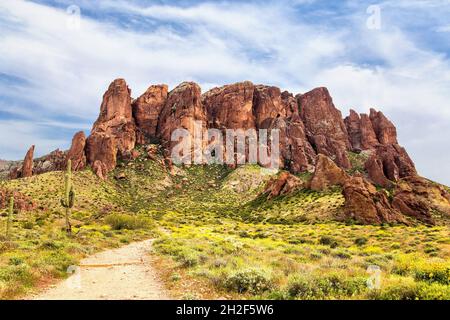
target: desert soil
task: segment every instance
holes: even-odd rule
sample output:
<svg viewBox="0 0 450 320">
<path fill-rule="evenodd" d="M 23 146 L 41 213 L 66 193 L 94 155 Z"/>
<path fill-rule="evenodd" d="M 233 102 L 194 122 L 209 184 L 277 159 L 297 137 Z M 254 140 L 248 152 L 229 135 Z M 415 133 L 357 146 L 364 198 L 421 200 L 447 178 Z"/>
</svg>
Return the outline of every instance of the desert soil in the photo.
<svg viewBox="0 0 450 320">
<path fill-rule="evenodd" d="M 158 279 L 156 271 L 152 268 L 150 252 L 153 240 L 145 240 L 147 241 L 138 242 L 116 249 L 104 251 L 82 260 L 79 266 L 74 268 L 73 275 L 65 280 L 30 297 L 28 299 L 46 300 L 146 300 L 169 299 L 168 293 L 164 289 L 162 284 Z"/>
</svg>

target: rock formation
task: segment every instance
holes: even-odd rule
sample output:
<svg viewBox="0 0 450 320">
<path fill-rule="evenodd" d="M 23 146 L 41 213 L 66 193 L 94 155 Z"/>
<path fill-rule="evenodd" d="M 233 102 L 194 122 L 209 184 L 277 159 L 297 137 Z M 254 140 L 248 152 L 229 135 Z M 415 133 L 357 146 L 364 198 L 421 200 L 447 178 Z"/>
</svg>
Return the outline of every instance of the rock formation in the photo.
<svg viewBox="0 0 450 320">
<path fill-rule="evenodd" d="M 350 110 L 350 115 L 344 119 L 347 129 L 349 136 L 350 141 L 353 151 L 357 152 L 363 150 L 371 149 L 375 147 L 379 144 L 374 130 L 370 118 L 365 114 L 358 115 L 354 110 Z"/>
<path fill-rule="evenodd" d="M 175 129 L 184 129 L 188 131 L 191 139 L 194 139 L 196 135 L 202 136 L 206 128 L 206 111 L 204 106 L 201 101 L 201 90 L 199 86 L 192 82 L 184 82 L 170 92 L 166 102 L 160 113 L 157 128 L 157 134 L 167 155 L 170 155 L 173 147 L 179 143 L 171 140 L 171 136 Z M 181 158 L 194 156 L 191 152 L 188 154 L 180 154 Z M 196 123 L 201 123 L 200 128 L 196 129 Z M 201 130 L 198 132 L 195 130 Z"/>
<path fill-rule="evenodd" d="M 263 193 L 267 195 L 267 199 L 269 200 L 276 197 L 281 195 L 288 194 L 298 189 L 303 186 L 302 181 L 297 177 L 288 172 L 284 171 L 276 177 L 268 181 L 265 188 Z"/>
<path fill-rule="evenodd" d="M 370 112 L 370 118 L 373 128 L 380 143 L 385 145 L 394 144 L 398 144 L 397 139 L 397 134 L 396 129 L 392 122 L 387 119 L 382 112 L 371 109 Z"/>
<path fill-rule="evenodd" d="M 117 161 L 117 145 L 115 139 L 111 136 L 105 133 L 94 133 L 89 136 L 86 143 L 86 149 L 87 161 L 91 166 L 93 170 L 100 178 L 105 179 L 108 173 L 116 167 Z"/>
<path fill-rule="evenodd" d="M 33 173 L 33 158 L 35 147 L 33 144 L 27 152 L 22 166 L 21 175 L 22 178 L 29 177 L 31 177 Z"/>
<path fill-rule="evenodd" d="M 152 85 L 147 90 L 147 91 L 132 103 L 133 116 L 135 120 L 137 128 L 137 142 L 141 144 L 145 144 L 145 142 L 157 137 L 157 130 L 159 115 L 163 107 L 165 106 L 168 95 L 168 85 Z"/>
<path fill-rule="evenodd" d="M 67 153 L 65 162 L 67 163 L 68 159 L 72 161 L 72 171 L 78 171 L 83 170 L 86 166 L 86 156 L 85 151 L 86 141 L 86 137 L 83 131 L 80 131 L 73 136 L 71 147 Z"/>
<path fill-rule="evenodd" d="M 350 144 L 347 130 L 340 111 L 336 109 L 326 88 L 318 88 L 299 96 L 298 100 L 300 111 L 300 115 L 304 123 L 306 130 L 306 135 L 309 141 L 316 151 L 333 159 L 337 164 L 343 168 L 350 168 L 351 165 L 346 152 L 350 150 Z"/>
<path fill-rule="evenodd" d="M 317 191 L 323 191 L 327 189 L 332 186 L 336 185 L 343 186 L 349 178 L 348 174 L 341 168 L 336 165 L 332 160 L 323 154 L 319 154 L 317 158 L 315 170 L 313 175 L 309 183 L 310 189 Z"/>
<path fill-rule="evenodd" d="M 132 114 L 131 99 L 131 92 L 124 79 L 117 79 L 112 82 L 104 95 L 100 110 L 100 114 L 92 129 L 91 133 L 86 142 L 86 154 L 88 163 L 100 177 L 105 178 L 107 173 L 115 168 L 117 156 L 121 156 L 126 157 L 135 146 L 136 140 L 136 128 L 134 119 Z"/>
<path fill-rule="evenodd" d="M 255 88 L 253 84 L 247 81 L 247 82 L 238 83 L 231 85 L 227 85 L 220 88 L 215 88 L 205 93 L 202 97 L 202 103 L 205 107 L 207 112 L 208 127 L 220 129 L 242 129 L 244 130 L 256 128 L 256 123 L 253 111 L 253 100 Z"/>
<path fill-rule="evenodd" d="M 42 174 L 48 172 L 56 171 L 64 169 L 65 165 L 66 152 L 56 149 L 50 153 L 34 160 L 34 165 L 33 174 Z"/>
<path fill-rule="evenodd" d="M 386 191 L 377 191 L 375 187 L 363 177 L 358 175 L 348 179 L 344 185 L 343 192 L 345 199 L 345 215 L 347 219 L 352 219 L 363 224 L 399 223 L 403 223 L 407 224 L 407 220 L 403 217 L 401 213 L 392 207 L 385 192 Z"/>
<path fill-rule="evenodd" d="M 393 207 L 400 211 L 405 215 L 409 216 L 428 224 L 434 224 L 435 220 L 432 215 L 433 210 L 441 212 L 450 216 L 450 194 L 446 189 L 439 185 L 415 175 L 400 180 L 397 185 L 394 191 L 394 195 L 392 203 Z"/>
<path fill-rule="evenodd" d="M 164 164 L 171 173 L 174 169 L 171 154 L 174 147 L 180 147 L 177 141 L 171 141 L 172 135 L 176 129 L 186 129 L 191 139 L 205 135 L 207 129 L 213 128 L 225 133 L 226 129 L 242 130 L 246 132 L 258 132 L 263 129 L 278 129 L 280 136 L 280 164 L 284 171 L 266 185 L 265 193 L 271 198 L 291 192 L 299 187 L 308 187 L 319 192 L 334 186 L 341 186 L 345 200 L 344 216 L 362 223 L 410 223 L 410 218 L 430 224 L 434 223 L 433 212 L 436 210 L 450 215 L 450 195 L 445 189 L 418 176 L 414 164 L 404 148 L 398 144 L 396 128 L 382 112 L 371 109 L 369 114 L 358 114 L 352 109 L 349 116 L 343 119 L 340 111 L 334 105 L 327 88 L 317 88 L 304 94 L 295 95 L 272 86 L 256 85 L 247 81 L 211 89 L 202 95 L 200 87 L 194 82 L 184 82 L 169 92 L 167 85 L 152 85 L 134 101 L 125 80 L 117 79 L 111 83 L 103 97 L 99 115 L 87 139 L 82 131 L 75 134 L 71 147 L 67 152 L 56 150 L 48 155 L 33 160 L 34 145 L 28 152 L 23 162 L 14 164 L 10 172 L 10 178 L 28 177 L 32 175 L 55 170 L 63 170 L 68 159 L 72 160 L 73 170 L 81 170 L 88 165 L 102 179 L 107 179 L 108 173 L 115 169 L 118 160 L 131 161 L 144 154 L 150 159 L 157 160 L 156 149 L 148 147 L 148 143 L 157 141 L 165 157 Z M 292 174 L 314 172 L 307 186 Z M 232 150 L 235 161 L 248 157 L 248 153 L 238 154 L 239 150 Z M 198 156 L 191 145 L 184 157 Z M 205 146 L 209 141 L 200 141 L 200 154 L 206 151 Z M 136 145 L 146 145 L 145 152 L 136 150 Z M 351 168 L 350 157 L 356 168 Z M 354 164 L 358 153 L 360 161 Z M 350 174 L 358 171 L 364 174 Z M 377 187 L 388 189 L 378 191 Z"/>
<path fill-rule="evenodd" d="M 392 181 L 396 181 L 401 178 L 416 175 L 415 167 L 405 150 L 398 144 L 396 129 L 392 122 L 387 119 L 383 113 L 370 109 L 370 117 L 365 114 L 358 115 L 355 111 L 351 110 L 349 115 L 344 121 L 346 125 L 353 152 L 359 152 L 362 150 L 371 150 L 372 154 L 368 159 L 365 165 L 370 180 L 377 185 L 384 187 L 390 187 Z"/>
</svg>

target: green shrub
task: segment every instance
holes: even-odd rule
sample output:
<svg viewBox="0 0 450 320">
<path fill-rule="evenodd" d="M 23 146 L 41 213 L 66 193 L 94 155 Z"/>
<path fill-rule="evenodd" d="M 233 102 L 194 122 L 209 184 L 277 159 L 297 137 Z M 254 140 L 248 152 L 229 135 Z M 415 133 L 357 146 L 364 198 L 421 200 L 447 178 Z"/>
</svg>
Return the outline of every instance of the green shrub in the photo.
<svg viewBox="0 0 450 320">
<path fill-rule="evenodd" d="M 352 255 L 347 252 L 343 250 L 339 250 L 335 252 L 334 251 L 333 256 L 341 259 L 351 259 Z"/>
<path fill-rule="evenodd" d="M 181 266 L 184 267 L 189 268 L 187 267 L 192 267 L 196 266 L 199 262 L 199 257 L 196 253 L 189 251 L 183 251 L 176 256 L 176 261 L 180 262 Z"/>
<path fill-rule="evenodd" d="M 426 263 L 422 263 L 417 266 L 414 270 L 414 276 L 416 280 L 422 281 L 435 282 L 440 283 L 446 285 L 450 285 L 450 266 L 448 263 L 440 262 L 430 262 Z"/>
<path fill-rule="evenodd" d="M 226 277 L 224 284 L 224 287 L 230 290 L 240 293 L 248 292 L 256 294 L 266 291 L 271 289 L 273 285 L 271 274 L 265 270 L 252 268 L 250 269 L 237 270 Z"/>
<path fill-rule="evenodd" d="M 319 240 L 319 242 L 320 244 L 330 246 L 332 248 L 334 248 L 338 246 L 338 244 L 337 240 L 332 237 L 328 236 L 322 236 Z"/>
<path fill-rule="evenodd" d="M 368 299 L 379 300 L 419 300 L 419 287 L 417 283 L 411 278 L 399 278 L 401 279 L 396 279 L 380 289 L 375 290 L 371 290 L 368 294 Z"/>
<path fill-rule="evenodd" d="M 366 288 L 366 277 L 358 277 L 350 278 L 337 273 L 330 273 L 332 274 L 318 275 L 295 275 L 289 278 L 287 287 L 287 291 L 290 297 L 306 300 L 325 299 L 330 299 L 344 297 L 350 297 L 360 293 Z"/>
<path fill-rule="evenodd" d="M 368 242 L 367 238 L 363 237 L 359 237 L 361 238 L 356 238 L 354 242 L 356 245 L 360 246 L 364 245 Z"/>
<path fill-rule="evenodd" d="M 150 219 L 145 217 L 128 215 L 124 214 L 112 214 L 105 219 L 106 223 L 110 225 L 113 230 L 119 230 L 126 229 L 130 230 L 141 229 L 147 229 L 151 227 L 152 223 Z"/>
<path fill-rule="evenodd" d="M 420 299 L 425 300 L 450 300 L 450 286 L 437 283 L 433 283 L 429 284 L 428 283 L 424 283 L 419 286 L 419 295 Z"/>
<path fill-rule="evenodd" d="M 450 263 L 443 261 L 434 261 L 424 260 L 414 255 L 404 255 L 397 258 L 393 268 L 393 272 L 400 275 L 409 275 L 413 276 L 416 280 L 420 281 L 435 282 L 447 285 L 450 285 Z"/>
<path fill-rule="evenodd" d="M 23 222 L 22 226 L 24 229 L 28 229 L 29 230 L 33 229 L 34 225 L 34 223 L 30 221 L 27 221 Z"/>
<path fill-rule="evenodd" d="M 411 278 L 403 278 L 390 283 L 382 289 L 371 291 L 368 295 L 369 299 L 388 300 L 450 300 L 450 286 L 438 283 L 416 282 Z"/>
</svg>

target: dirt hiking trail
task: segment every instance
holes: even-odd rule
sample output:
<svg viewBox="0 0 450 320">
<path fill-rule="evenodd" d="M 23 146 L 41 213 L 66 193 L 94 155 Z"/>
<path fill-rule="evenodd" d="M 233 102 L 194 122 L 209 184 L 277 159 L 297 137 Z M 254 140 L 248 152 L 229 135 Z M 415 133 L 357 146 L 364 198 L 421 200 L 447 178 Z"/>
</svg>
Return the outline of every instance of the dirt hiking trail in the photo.
<svg viewBox="0 0 450 320">
<path fill-rule="evenodd" d="M 161 282 L 157 279 L 157 275 L 151 264 L 149 252 L 151 248 L 153 240 L 145 240 L 147 241 L 138 242 L 116 249 L 101 252 L 82 260 L 79 266 L 74 268 L 73 275 L 61 282 L 47 289 L 28 298 L 36 300 L 144 300 L 170 299 Z"/>
</svg>

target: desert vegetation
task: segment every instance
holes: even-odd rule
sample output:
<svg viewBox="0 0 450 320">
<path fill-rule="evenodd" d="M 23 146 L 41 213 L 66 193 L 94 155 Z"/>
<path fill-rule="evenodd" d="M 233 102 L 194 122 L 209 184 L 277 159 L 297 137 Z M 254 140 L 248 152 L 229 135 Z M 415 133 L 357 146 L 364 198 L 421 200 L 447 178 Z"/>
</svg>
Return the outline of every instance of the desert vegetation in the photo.
<svg viewBox="0 0 450 320">
<path fill-rule="evenodd" d="M 0 220 L 1 231 L 6 229 L 10 218 L 10 238 L 2 232 L 0 247 L 0 298 L 18 298 L 37 287 L 67 276 L 67 268 L 86 256 L 103 249 L 115 247 L 141 239 L 156 238 L 153 254 L 157 257 L 156 265 L 164 282 L 175 297 L 187 299 L 209 298 L 285 299 L 450 299 L 450 246 L 449 227 L 445 223 L 435 226 L 417 225 L 358 225 L 351 221 L 338 222 L 335 218 L 342 211 L 344 201 L 338 186 L 322 193 L 303 188 L 293 193 L 268 200 L 261 193 L 272 174 L 254 165 L 240 167 L 234 170 L 221 166 L 174 167 L 171 172 L 163 165 L 160 156 L 155 160 L 146 159 L 144 149 L 139 149 L 141 156 L 134 160 L 120 162 L 106 181 L 99 180 L 89 169 L 72 173 L 72 184 L 77 196 L 70 215 L 71 235 L 67 231 L 65 207 L 61 206 L 60 199 L 67 195 L 65 172 L 52 172 L 28 178 L 0 182 L 0 188 L 19 192 L 36 203 L 35 209 L 28 211 L 17 211 L 11 216 L 6 208 Z M 373 279 L 372 266 L 379 268 L 379 285 L 372 289 L 367 283 Z M 297 177 L 307 180 L 304 174 Z"/>
</svg>

